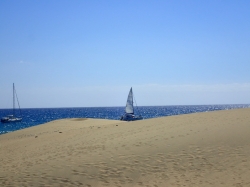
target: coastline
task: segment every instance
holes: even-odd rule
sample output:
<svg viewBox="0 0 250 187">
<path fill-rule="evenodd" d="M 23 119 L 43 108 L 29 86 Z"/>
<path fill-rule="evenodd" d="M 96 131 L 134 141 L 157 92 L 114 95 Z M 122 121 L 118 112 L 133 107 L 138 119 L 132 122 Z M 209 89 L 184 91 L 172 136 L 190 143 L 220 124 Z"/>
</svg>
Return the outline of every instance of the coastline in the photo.
<svg viewBox="0 0 250 187">
<path fill-rule="evenodd" d="M 124 107 L 82 107 L 78 108 L 75 107 L 71 108 L 42 108 L 22 109 L 22 122 L 10 124 L 1 123 L 0 128 L 0 135 L 29 127 L 47 123 L 58 119 L 73 118 L 85 118 L 106 119 L 119 120 L 122 114 L 124 114 Z M 134 113 L 137 115 L 142 115 L 144 119 L 156 118 L 166 116 L 178 115 L 192 113 L 211 111 L 224 110 L 228 110 L 240 108 L 250 108 L 250 105 L 244 104 L 228 104 L 226 105 L 186 105 L 164 106 L 141 106 L 137 108 L 139 110 Z M 7 115 L 11 114 L 12 110 L 8 109 L 0 109 L 0 116 L 3 117 Z"/>
<path fill-rule="evenodd" d="M 210 186 L 249 186 L 250 182 L 250 108 L 214 111 L 179 115 L 128 122 L 113 120 L 82 118 L 65 119 L 52 121 L 48 123 L 0 135 L 1 164 L 0 179 L 0 186 L 110 186 Z"/>
</svg>

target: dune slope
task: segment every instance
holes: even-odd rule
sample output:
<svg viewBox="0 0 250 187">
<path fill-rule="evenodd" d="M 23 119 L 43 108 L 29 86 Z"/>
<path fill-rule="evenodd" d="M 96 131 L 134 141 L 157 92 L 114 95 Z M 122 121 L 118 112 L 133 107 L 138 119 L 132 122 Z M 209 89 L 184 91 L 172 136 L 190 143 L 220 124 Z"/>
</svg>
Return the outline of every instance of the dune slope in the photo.
<svg viewBox="0 0 250 187">
<path fill-rule="evenodd" d="M 250 186 L 250 108 L 244 109 L 199 113 L 166 117 L 130 122 L 125 122 L 113 120 L 91 119 L 64 119 L 6 134 L 0 136 L 0 159 L 1 163 L 0 176 L 0 186 L 99 186 L 199 186 L 230 186 L 235 187 Z"/>
</svg>

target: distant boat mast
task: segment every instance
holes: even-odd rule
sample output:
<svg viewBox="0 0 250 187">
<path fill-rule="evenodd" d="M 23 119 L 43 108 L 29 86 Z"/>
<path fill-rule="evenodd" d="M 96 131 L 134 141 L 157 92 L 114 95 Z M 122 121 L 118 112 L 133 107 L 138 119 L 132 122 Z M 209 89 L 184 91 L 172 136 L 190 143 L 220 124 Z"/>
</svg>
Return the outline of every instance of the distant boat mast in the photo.
<svg viewBox="0 0 250 187">
<path fill-rule="evenodd" d="M 14 82 L 13 85 L 13 114 L 15 117 L 15 91 Z"/>
</svg>

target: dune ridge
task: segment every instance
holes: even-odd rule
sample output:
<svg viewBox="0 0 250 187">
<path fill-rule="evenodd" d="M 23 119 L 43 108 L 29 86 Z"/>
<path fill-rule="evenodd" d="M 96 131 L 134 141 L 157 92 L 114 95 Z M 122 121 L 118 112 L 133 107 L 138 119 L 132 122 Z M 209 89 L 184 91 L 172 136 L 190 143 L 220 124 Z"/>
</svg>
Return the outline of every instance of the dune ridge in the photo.
<svg viewBox="0 0 250 187">
<path fill-rule="evenodd" d="M 129 122 L 99 119 L 64 119 L 6 134 L 0 135 L 0 159 L 1 163 L 0 176 L 0 186 L 102 186 L 155 186 L 191 186 L 228 186 L 237 187 L 250 186 L 250 108 L 242 109 L 207 112 L 165 117 Z"/>
</svg>

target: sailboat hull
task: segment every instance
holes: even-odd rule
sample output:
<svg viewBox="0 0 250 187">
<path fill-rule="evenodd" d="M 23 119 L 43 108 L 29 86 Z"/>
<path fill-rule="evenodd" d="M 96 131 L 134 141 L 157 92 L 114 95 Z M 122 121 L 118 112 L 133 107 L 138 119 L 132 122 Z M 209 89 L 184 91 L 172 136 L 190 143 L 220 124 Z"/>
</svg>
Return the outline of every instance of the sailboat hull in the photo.
<svg viewBox="0 0 250 187">
<path fill-rule="evenodd" d="M 123 114 L 125 115 L 121 116 L 120 120 L 123 121 L 132 121 L 140 120 L 144 119 L 140 116 L 136 116 L 132 114 Z"/>
<path fill-rule="evenodd" d="M 1 117 L 1 122 L 4 123 L 8 123 L 21 122 L 22 120 L 22 118 L 10 117 L 3 117 L 2 119 Z"/>
</svg>

